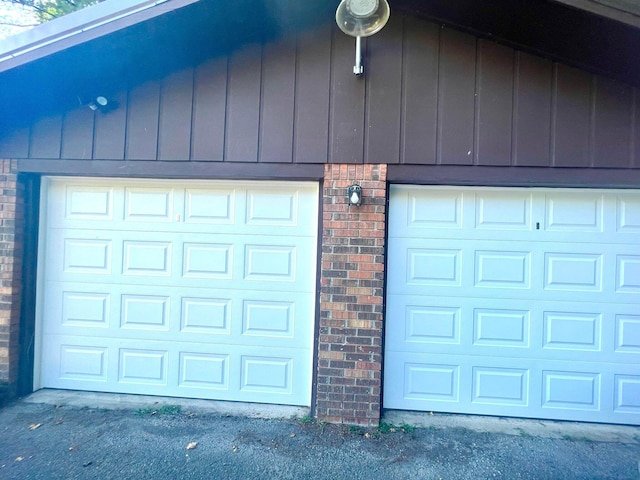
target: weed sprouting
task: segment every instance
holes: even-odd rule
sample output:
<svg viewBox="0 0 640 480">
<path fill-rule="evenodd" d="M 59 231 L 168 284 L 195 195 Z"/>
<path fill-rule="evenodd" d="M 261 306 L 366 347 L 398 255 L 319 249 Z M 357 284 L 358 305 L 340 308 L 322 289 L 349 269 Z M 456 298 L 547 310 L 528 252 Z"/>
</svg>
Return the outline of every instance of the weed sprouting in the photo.
<svg viewBox="0 0 640 480">
<path fill-rule="evenodd" d="M 305 415 L 305 416 L 299 418 L 298 421 L 299 423 L 304 425 L 306 424 L 310 424 L 314 422 L 314 418 L 313 417 L 309 415 Z"/>
<path fill-rule="evenodd" d="M 164 405 L 159 407 L 151 407 L 141 408 L 136 410 L 135 414 L 140 416 L 153 415 L 175 415 L 181 413 L 181 405 Z"/>
<path fill-rule="evenodd" d="M 389 423 L 383 421 L 379 423 L 378 430 L 379 433 L 382 434 L 394 433 L 400 431 L 404 433 L 410 433 L 414 432 L 415 428 L 414 426 L 404 423 L 399 426 Z"/>
<path fill-rule="evenodd" d="M 415 428 L 414 426 L 404 423 L 400 426 L 400 427 L 404 433 L 408 433 L 409 434 L 414 432 Z"/>
</svg>

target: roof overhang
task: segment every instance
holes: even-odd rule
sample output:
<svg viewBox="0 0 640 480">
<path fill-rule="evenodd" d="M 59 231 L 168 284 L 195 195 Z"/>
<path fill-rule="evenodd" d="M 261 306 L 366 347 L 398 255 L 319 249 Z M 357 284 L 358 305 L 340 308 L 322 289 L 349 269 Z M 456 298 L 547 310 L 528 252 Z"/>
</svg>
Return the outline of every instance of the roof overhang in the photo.
<svg viewBox="0 0 640 480">
<path fill-rule="evenodd" d="M 390 0 L 392 7 L 470 30 L 479 35 L 489 36 L 521 48 L 532 50 L 547 56 L 605 73 L 634 77 L 622 61 L 615 60 L 628 52 L 627 44 L 634 48 L 633 55 L 628 61 L 638 64 L 635 57 L 640 46 L 640 3 L 636 0 Z M 0 73 L 134 26 L 143 23 L 149 23 L 169 13 L 177 13 L 191 5 L 200 4 L 202 8 L 190 10 L 197 15 L 217 13 L 219 17 L 226 17 L 233 23 L 243 16 L 254 16 L 258 13 L 267 14 L 265 21 L 269 20 L 269 12 L 278 12 L 281 18 L 289 17 L 290 24 L 299 21 L 305 10 L 314 15 L 331 13 L 338 0 L 308 0 L 304 2 L 293 0 L 109 0 L 46 23 L 24 33 L 5 39 L 0 45 Z M 187 36 L 194 35 L 194 28 L 182 33 Z M 594 50 L 590 55 L 585 54 L 585 49 Z M 634 78 L 640 81 L 640 74 Z"/>
<path fill-rule="evenodd" d="M 640 3 L 636 0 L 555 0 L 556 2 L 582 10 L 613 20 L 630 25 L 636 28 L 640 28 Z"/>
<path fill-rule="evenodd" d="M 116 31 L 156 17 L 199 1 L 200 0 L 111 0 L 40 25 L 23 33 L 9 37 L 3 41 L 0 47 L 0 72 L 14 68 L 18 66 L 56 53 L 72 46 L 92 40 Z"/>
</svg>

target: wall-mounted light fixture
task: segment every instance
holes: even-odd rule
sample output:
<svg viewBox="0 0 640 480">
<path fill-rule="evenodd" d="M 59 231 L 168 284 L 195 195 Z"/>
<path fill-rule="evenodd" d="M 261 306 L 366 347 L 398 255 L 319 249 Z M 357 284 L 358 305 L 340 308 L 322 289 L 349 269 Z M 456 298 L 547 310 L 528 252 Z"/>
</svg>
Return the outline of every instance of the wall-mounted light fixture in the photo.
<svg viewBox="0 0 640 480">
<path fill-rule="evenodd" d="M 339 28 L 345 33 L 356 38 L 356 48 L 355 65 L 353 71 L 357 75 L 362 75 L 364 71 L 362 63 L 361 44 L 361 37 L 371 36 L 381 30 L 386 24 L 389 18 L 390 10 L 387 0 L 342 0 L 339 5 L 336 11 L 336 22 Z"/>
<path fill-rule="evenodd" d="M 103 96 L 97 96 L 92 101 L 88 103 L 88 107 L 93 111 L 106 109 L 109 104 L 109 102 L 107 98 Z"/>
<path fill-rule="evenodd" d="M 362 202 L 362 188 L 359 184 L 354 184 L 348 187 L 348 201 L 349 205 L 360 206 Z"/>
</svg>

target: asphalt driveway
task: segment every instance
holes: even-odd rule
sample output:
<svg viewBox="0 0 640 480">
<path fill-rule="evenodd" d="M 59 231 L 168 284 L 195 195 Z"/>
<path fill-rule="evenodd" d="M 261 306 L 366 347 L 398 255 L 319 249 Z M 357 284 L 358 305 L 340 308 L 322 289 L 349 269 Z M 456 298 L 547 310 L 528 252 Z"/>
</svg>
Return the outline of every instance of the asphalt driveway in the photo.
<svg viewBox="0 0 640 480">
<path fill-rule="evenodd" d="M 142 397 L 136 406 L 116 404 L 110 408 L 81 407 L 82 395 L 72 403 L 64 396 L 50 396 L 43 400 L 35 398 L 13 402 L 0 409 L 0 479 L 355 479 L 640 479 L 640 428 L 537 422 L 502 423 L 505 428 L 486 427 L 492 422 L 501 425 L 499 418 L 485 422 L 482 417 L 442 416 L 390 416 L 380 430 L 317 423 L 304 416 L 264 419 L 231 414 L 180 401 Z"/>
</svg>

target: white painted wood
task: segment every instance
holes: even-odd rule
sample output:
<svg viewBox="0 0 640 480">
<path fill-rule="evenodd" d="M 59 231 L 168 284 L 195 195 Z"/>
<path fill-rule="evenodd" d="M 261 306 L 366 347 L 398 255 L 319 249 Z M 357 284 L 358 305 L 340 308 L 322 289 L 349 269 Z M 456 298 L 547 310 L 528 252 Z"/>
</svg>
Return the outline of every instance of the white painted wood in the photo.
<svg viewBox="0 0 640 480">
<path fill-rule="evenodd" d="M 544 189 L 521 189 L 391 186 L 390 197 L 384 391 L 384 407 L 388 408 L 631 424 L 640 424 L 640 191 Z"/>
<path fill-rule="evenodd" d="M 310 406 L 315 305 L 318 185 L 310 183 L 282 182 L 241 182 L 47 178 L 43 190 L 37 324 L 39 369 L 35 387 L 44 387 Z"/>
</svg>

